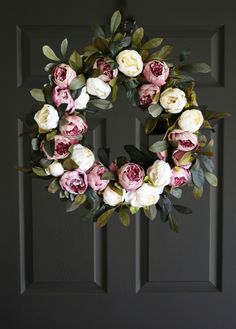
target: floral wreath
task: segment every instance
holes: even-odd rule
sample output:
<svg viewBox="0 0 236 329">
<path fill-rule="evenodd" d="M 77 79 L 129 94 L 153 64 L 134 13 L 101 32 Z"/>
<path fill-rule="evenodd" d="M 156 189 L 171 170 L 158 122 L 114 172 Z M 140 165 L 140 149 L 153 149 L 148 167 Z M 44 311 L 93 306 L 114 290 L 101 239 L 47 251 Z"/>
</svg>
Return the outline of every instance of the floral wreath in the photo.
<svg viewBox="0 0 236 329">
<path fill-rule="evenodd" d="M 203 134 L 204 129 L 214 130 L 213 126 L 217 120 L 224 118 L 227 113 L 209 111 L 206 106 L 198 106 L 194 89 L 195 81 L 188 73 L 209 73 L 210 67 L 204 63 L 183 64 L 190 52 L 184 50 L 179 56 L 178 64 L 170 63 L 168 58 L 173 49 L 171 45 L 165 45 L 160 48 L 163 38 L 146 39 L 144 29 L 131 20 L 122 21 L 121 13 L 117 10 L 111 17 L 109 35 L 105 34 L 104 29 L 98 26 L 91 44 L 85 47 L 82 55 L 75 51 L 67 58 L 68 39 L 64 39 L 61 44 L 61 54 L 63 59 L 59 58 L 49 46 L 42 46 L 43 54 L 53 62 L 46 65 L 45 70 L 49 75 L 49 82 L 40 89 L 31 89 L 31 95 L 39 102 L 40 108 L 34 115 L 35 122 L 32 141 L 32 167 L 27 170 L 38 176 L 51 179 L 47 192 L 54 193 L 59 192 L 59 197 L 68 201 L 67 211 L 73 211 L 83 204 L 88 210 L 85 217 L 93 219 L 99 227 L 105 226 L 114 212 L 118 212 L 123 225 L 128 226 L 130 222 L 130 213 L 135 215 L 141 208 L 150 220 L 155 218 L 158 212 L 160 219 L 164 222 L 168 221 L 171 229 L 177 232 L 178 226 L 173 214 L 173 209 L 185 214 L 191 213 L 190 208 L 177 204 L 172 204 L 172 196 L 181 199 L 183 185 L 187 185 L 193 188 L 193 195 L 197 199 L 202 196 L 205 179 L 213 186 L 217 186 L 217 177 L 213 174 L 214 166 L 212 159 L 214 142 Z M 117 98 L 118 90 L 121 85 L 125 86 L 127 98 L 133 106 L 142 109 L 148 116 L 145 125 L 145 133 L 148 134 L 157 129 L 165 135 L 148 148 L 142 146 L 140 150 L 131 145 L 123 146 L 130 157 L 121 156 L 111 162 L 109 160 L 109 149 L 98 149 L 98 161 L 84 138 L 89 126 L 85 118 L 88 112 L 95 113 L 100 109 L 109 110 Z"/>
</svg>

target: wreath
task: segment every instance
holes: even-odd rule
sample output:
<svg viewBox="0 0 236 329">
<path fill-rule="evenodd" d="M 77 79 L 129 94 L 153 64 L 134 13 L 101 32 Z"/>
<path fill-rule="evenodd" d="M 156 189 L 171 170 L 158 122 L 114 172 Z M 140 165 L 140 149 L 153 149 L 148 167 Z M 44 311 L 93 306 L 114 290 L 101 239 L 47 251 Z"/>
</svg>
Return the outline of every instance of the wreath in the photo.
<svg viewBox="0 0 236 329">
<path fill-rule="evenodd" d="M 92 43 L 84 48 L 83 53 L 79 54 L 76 50 L 67 57 L 68 40 L 64 39 L 61 44 L 61 58 L 48 45 L 42 46 L 43 54 L 53 62 L 46 65 L 45 70 L 49 75 L 49 81 L 40 89 L 31 89 L 31 95 L 38 101 L 39 109 L 34 115 L 34 126 L 31 132 L 32 155 L 30 173 L 51 180 L 47 188 L 50 193 L 59 192 L 59 197 L 68 203 L 67 211 L 73 211 L 82 205 L 87 209 L 86 218 L 93 219 L 98 227 L 106 225 L 114 212 L 118 212 L 121 223 L 127 227 L 130 222 L 130 214 L 135 214 L 142 209 L 147 217 L 152 220 L 158 215 L 162 221 L 169 222 L 171 230 L 178 231 L 178 226 L 173 214 L 174 209 L 185 214 L 192 213 L 189 208 L 172 202 L 172 197 L 180 199 L 182 194 L 182 187 L 186 185 L 190 186 L 196 199 L 202 197 L 204 181 L 208 181 L 213 186 L 217 186 L 217 177 L 213 174 L 214 166 L 212 159 L 214 141 L 204 136 L 204 130 L 214 131 L 213 127 L 217 120 L 224 118 L 227 114 L 208 110 L 206 106 L 198 106 L 196 94 L 194 90 L 195 82 L 189 73 L 209 73 L 210 67 L 204 63 L 184 64 L 190 51 L 182 51 L 177 62 L 173 64 L 169 57 L 173 49 L 171 45 L 161 46 L 163 38 L 148 39 L 144 34 L 144 29 L 130 19 L 122 21 L 121 13 L 117 11 L 111 16 L 109 34 L 100 25 L 96 28 Z M 132 105 L 146 112 L 145 133 L 149 134 L 155 130 L 161 138 L 148 148 L 143 146 L 139 149 L 131 145 L 123 146 L 129 157 L 121 156 L 110 162 L 108 149 L 100 148 L 97 153 L 98 160 L 85 138 L 88 127 L 86 113 L 96 114 L 99 109 L 108 110 L 112 108 L 121 86 L 125 87 L 127 97 Z"/>
</svg>

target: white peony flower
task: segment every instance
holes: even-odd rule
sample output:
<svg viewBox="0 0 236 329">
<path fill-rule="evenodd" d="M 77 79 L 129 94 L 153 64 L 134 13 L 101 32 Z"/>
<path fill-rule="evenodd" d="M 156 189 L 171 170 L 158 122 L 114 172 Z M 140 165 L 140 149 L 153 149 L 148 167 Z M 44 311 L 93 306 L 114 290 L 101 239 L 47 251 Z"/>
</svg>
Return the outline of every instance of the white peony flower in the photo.
<svg viewBox="0 0 236 329">
<path fill-rule="evenodd" d="M 37 123 L 40 129 L 46 130 L 50 130 L 55 128 L 58 126 L 59 118 L 58 111 L 52 106 L 48 104 L 45 104 L 42 108 L 42 109 L 37 112 L 34 117 L 34 119 Z"/>
<path fill-rule="evenodd" d="M 86 87 L 83 87 L 81 91 L 81 93 L 77 99 L 76 98 L 74 102 L 75 108 L 76 109 L 81 109 L 79 110 L 85 109 L 88 102 L 90 98 L 90 97 L 87 92 Z"/>
<path fill-rule="evenodd" d="M 164 187 L 170 183 L 170 178 L 171 180 L 172 173 L 170 165 L 166 162 L 161 160 L 156 160 L 153 164 L 153 165 L 148 168 L 147 171 L 147 175 L 151 183 L 157 187 L 163 190 Z"/>
<path fill-rule="evenodd" d="M 95 159 L 94 155 L 92 151 L 86 147 L 85 147 L 80 144 L 76 144 L 78 145 L 73 145 L 72 150 L 71 159 L 78 165 L 80 170 L 86 171 L 91 168 L 94 163 Z"/>
<path fill-rule="evenodd" d="M 204 121 L 203 115 L 202 115 L 201 111 L 200 111 L 196 109 L 191 109 L 193 110 L 187 110 L 182 113 L 178 121 L 178 124 L 181 129 L 185 131 L 188 131 L 193 133 L 199 130 L 199 129 L 202 125 Z"/>
<path fill-rule="evenodd" d="M 122 196 L 117 193 L 110 188 L 109 185 L 108 185 L 103 192 L 103 201 L 107 204 L 111 206 L 115 206 L 124 201 L 125 195 L 125 191 L 123 188 L 123 194 Z"/>
<path fill-rule="evenodd" d="M 181 112 L 187 103 L 187 101 L 186 96 L 184 92 L 178 88 L 168 88 L 162 92 L 160 98 L 160 103 L 162 106 L 166 111 L 166 112 L 173 113 L 173 114 Z"/>
<path fill-rule="evenodd" d="M 143 68 L 143 64 L 142 59 L 138 52 L 134 50 L 123 50 L 117 55 L 116 60 L 119 66 L 118 69 L 124 74 L 129 77 L 135 77 L 139 75 L 142 72 Z"/>
<path fill-rule="evenodd" d="M 137 207 L 146 207 L 157 203 L 160 197 L 160 189 L 147 183 L 143 183 L 143 185 L 138 189 L 134 192 L 127 192 L 125 196 L 125 201 L 131 204 L 132 206 Z"/>
<path fill-rule="evenodd" d="M 59 177 L 60 176 L 64 173 L 64 169 L 61 163 L 57 161 L 54 161 L 53 163 L 49 165 L 45 171 L 46 171 L 48 175 L 49 174 L 55 177 Z"/>
<path fill-rule="evenodd" d="M 111 92 L 111 88 L 109 84 L 103 81 L 99 78 L 89 78 L 87 81 L 87 92 L 92 95 L 96 96 L 101 99 L 106 99 L 109 95 Z"/>
</svg>

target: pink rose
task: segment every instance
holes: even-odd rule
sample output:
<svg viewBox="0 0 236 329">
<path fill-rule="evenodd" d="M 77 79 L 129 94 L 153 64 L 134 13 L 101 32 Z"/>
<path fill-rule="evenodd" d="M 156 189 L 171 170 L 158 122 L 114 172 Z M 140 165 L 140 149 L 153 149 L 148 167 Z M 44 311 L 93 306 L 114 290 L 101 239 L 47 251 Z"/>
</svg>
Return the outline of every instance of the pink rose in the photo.
<svg viewBox="0 0 236 329">
<path fill-rule="evenodd" d="M 78 142 L 78 136 L 80 136 L 86 133 L 88 128 L 88 127 L 85 121 L 80 117 L 76 115 L 68 115 L 70 116 L 66 116 L 60 121 L 59 126 L 60 133 L 64 136 L 70 139 L 71 144 L 79 143 Z"/>
<path fill-rule="evenodd" d="M 165 84 L 167 79 L 169 75 L 169 69 L 166 63 L 164 62 L 154 60 L 146 63 L 144 68 L 143 73 L 144 76 L 147 81 L 160 87 Z"/>
<path fill-rule="evenodd" d="M 134 163 L 127 163 L 125 164 L 119 168 L 118 173 L 118 179 L 121 186 L 128 191 L 135 191 L 142 185 L 145 174 L 144 169 L 140 166 Z"/>
<path fill-rule="evenodd" d="M 47 159 L 52 160 L 64 159 L 65 158 L 69 155 L 69 153 L 68 149 L 71 145 L 70 139 L 61 135 L 55 135 L 54 140 L 55 145 L 54 150 L 54 155 L 52 156 L 50 156 L 47 152 L 45 148 L 45 141 L 43 140 L 41 144 L 41 149 L 44 153 L 47 158 Z"/>
<path fill-rule="evenodd" d="M 62 176 L 59 182 L 62 189 L 72 194 L 78 195 L 76 194 L 82 194 L 87 190 L 88 184 L 87 176 L 85 172 L 79 169 L 75 169 L 75 170 L 65 172 Z"/>
<path fill-rule="evenodd" d="M 189 169 L 191 167 L 192 163 L 192 159 L 191 152 L 186 152 L 178 150 L 175 150 L 172 155 L 173 163 L 174 161 L 175 165 L 181 167 L 185 169 Z"/>
<path fill-rule="evenodd" d="M 73 113 L 75 109 L 75 106 L 74 101 L 69 90 L 70 89 L 61 89 L 60 87 L 56 86 L 53 90 L 52 95 L 52 99 L 55 105 L 58 107 L 62 104 L 67 104 L 67 106 L 65 110 L 71 113 Z"/>
<path fill-rule="evenodd" d="M 52 74 L 52 78 L 55 84 L 61 88 L 63 89 L 68 87 L 74 78 L 77 76 L 76 73 L 69 65 L 65 64 L 61 64 L 57 66 L 56 66 L 53 71 Z"/>
<path fill-rule="evenodd" d="M 172 174 L 171 178 L 170 183 L 169 185 L 174 188 L 177 187 L 185 185 L 190 179 L 191 175 L 190 171 L 187 169 L 183 169 L 185 168 L 178 167 L 177 169 L 175 168 L 172 169 Z"/>
<path fill-rule="evenodd" d="M 165 151 L 158 152 L 157 155 L 158 158 L 163 161 L 166 161 L 168 154 L 167 150 L 163 150 Z"/>
<path fill-rule="evenodd" d="M 91 188 L 95 191 L 103 191 L 109 183 L 109 180 L 104 180 L 101 178 L 104 173 L 108 171 L 108 169 L 98 162 L 95 163 L 95 164 L 89 172 L 88 175 L 88 183 Z"/>
<path fill-rule="evenodd" d="M 175 129 L 169 133 L 168 138 L 169 142 L 180 151 L 191 151 L 197 148 L 198 146 L 198 140 L 197 135 L 194 134 L 190 132 L 184 131 L 179 129 Z"/>
<path fill-rule="evenodd" d="M 141 107 L 145 108 L 149 106 L 151 104 L 155 104 L 158 102 L 155 100 L 155 96 L 160 93 L 160 89 L 157 85 L 151 84 L 145 84 L 141 86 L 138 91 L 139 97 L 139 102 Z"/>
<path fill-rule="evenodd" d="M 116 69 L 112 70 L 109 63 L 107 62 L 102 58 L 98 58 L 95 62 L 93 66 L 94 69 L 99 69 L 99 70 L 101 73 L 102 74 L 98 77 L 105 82 L 108 82 L 114 78 L 118 75 L 118 69 Z"/>
</svg>

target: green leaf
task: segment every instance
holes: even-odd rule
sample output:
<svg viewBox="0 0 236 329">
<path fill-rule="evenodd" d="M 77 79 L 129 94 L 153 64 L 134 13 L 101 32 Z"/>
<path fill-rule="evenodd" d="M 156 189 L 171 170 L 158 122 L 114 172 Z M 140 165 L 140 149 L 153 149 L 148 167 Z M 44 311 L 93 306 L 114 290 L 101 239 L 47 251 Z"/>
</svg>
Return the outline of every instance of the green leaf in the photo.
<svg viewBox="0 0 236 329">
<path fill-rule="evenodd" d="M 50 140 L 44 140 L 44 147 L 49 156 L 52 157 L 54 154 L 55 144 L 54 139 Z"/>
<path fill-rule="evenodd" d="M 31 89 L 30 92 L 31 96 L 36 100 L 40 102 L 45 102 L 45 96 L 42 90 L 40 89 L 38 89 L 34 88 L 36 89 Z"/>
<path fill-rule="evenodd" d="M 48 63 L 44 68 L 45 72 L 47 72 L 48 73 L 52 71 L 52 69 L 58 64 L 52 63 Z"/>
<path fill-rule="evenodd" d="M 117 100 L 118 90 L 119 88 L 117 84 L 115 84 L 112 88 L 112 103 L 113 103 Z"/>
<path fill-rule="evenodd" d="M 173 196 L 178 199 L 180 199 L 182 195 L 182 189 L 178 188 L 171 188 L 169 193 Z"/>
<path fill-rule="evenodd" d="M 140 28 L 136 29 L 133 34 L 132 37 L 132 45 L 137 46 L 139 46 L 143 38 L 144 34 L 144 30 L 141 26 Z"/>
<path fill-rule="evenodd" d="M 57 178 L 56 178 L 52 180 L 48 187 L 48 192 L 51 193 L 56 193 L 58 191 L 59 187 L 60 187 L 59 182 Z"/>
<path fill-rule="evenodd" d="M 82 69 L 83 65 L 83 60 L 79 53 L 75 50 L 71 55 L 69 59 L 69 65 L 77 72 Z"/>
<path fill-rule="evenodd" d="M 149 151 L 153 152 L 154 153 L 165 151 L 167 149 L 168 149 L 169 144 L 168 143 L 168 142 L 164 140 L 162 141 L 158 141 L 153 144 L 149 147 Z"/>
<path fill-rule="evenodd" d="M 100 228 L 105 226 L 106 225 L 113 214 L 115 210 L 113 207 L 112 209 L 110 209 L 106 211 L 101 215 L 98 218 L 96 224 L 96 226 Z"/>
<path fill-rule="evenodd" d="M 190 208 L 180 205 L 173 204 L 173 207 L 179 212 L 183 214 L 192 214 L 192 210 Z"/>
<path fill-rule="evenodd" d="M 123 190 L 117 187 L 111 183 L 110 182 L 109 186 L 114 192 L 121 196 L 123 196 Z"/>
<path fill-rule="evenodd" d="M 124 80 L 124 84 L 127 89 L 132 89 L 137 88 L 138 84 L 139 86 L 139 81 L 137 79 L 133 78 L 128 78 Z"/>
<path fill-rule="evenodd" d="M 112 56 L 114 56 L 124 48 L 128 47 L 130 45 L 131 41 L 131 36 L 127 35 L 128 36 L 123 37 L 120 41 L 111 43 L 110 45 L 110 49 Z"/>
<path fill-rule="evenodd" d="M 89 107 L 94 107 L 105 110 L 110 109 L 112 108 L 112 104 L 109 100 L 103 99 L 93 99 L 89 101 L 87 105 Z"/>
<path fill-rule="evenodd" d="M 128 99 L 132 105 L 133 106 L 137 107 L 139 104 L 139 97 L 137 89 L 132 89 L 128 90 L 126 94 Z"/>
<path fill-rule="evenodd" d="M 68 158 L 67 160 L 66 158 L 63 162 L 63 168 L 67 170 L 72 170 L 78 168 L 78 166 L 72 159 Z"/>
<path fill-rule="evenodd" d="M 209 172 L 205 172 L 204 175 L 205 173 L 205 177 L 209 184 L 213 186 L 213 187 L 217 187 L 218 183 L 218 179 L 217 178 L 213 173 Z"/>
<path fill-rule="evenodd" d="M 37 138 L 33 138 L 31 141 L 31 146 L 33 151 L 35 151 L 39 150 L 39 139 Z"/>
<path fill-rule="evenodd" d="M 33 167 L 32 170 L 35 175 L 36 173 L 36 175 L 41 177 L 48 176 L 48 175 L 45 171 L 45 170 L 39 167 Z"/>
<path fill-rule="evenodd" d="M 81 205 L 86 201 L 87 197 L 85 194 L 78 194 L 77 196 L 76 194 L 75 200 L 74 198 L 73 204 L 81 206 L 79 205 Z"/>
<path fill-rule="evenodd" d="M 178 233 L 179 230 L 178 225 L 173 215 L 170 213 L 168 216 L 168 220 L 170 229 L 175 232 Z"/>
<path fill-rule="evenodd" d="M 111 34 L 114 34 L 118 28 L 121 22 L 121 14 L 119 10 L 115 11 L 111 18 L 110 27 Z"/>
<path fill-rule="evenodd" d="M 154 38 L 150 40 L 145 43 L 141 48 L 142 49 L 146 50 L 155 48 L 157 47 L 162 43 L 163 39 L 164 38 Z"/>
<path fill-rule="evenodd" d="M 157 117 L 162 113 L 163 109 L 158 103 L 157 104 L 153 104 L 148 107 L 148 111 L 151 116 L 155 118 Z"/>
<path fill-rule="evenodd" d="M 117 176 L 114 172 L 110 172 L 108 171 L 104 173 L 101 177 L 102 180 L 117 180 Z"/>
<path fill-rule="evenodd" d="M 139 213 L 137 212 L 141 209 L 140 208 L 132 206 L 130 206 L 129 209 L 131 213 L 131 214 L 135 215 L 137 213 Z"/>
<path fill-rule="evenodd" d="M 179 61 L 182 62 L 186 60 L 187 58 L 191 53 L 191 51 L 187 49 L 184 49 L 184 51 L 183 49 L 179 55 Z"/>
<path fill-rule="evenodd" d="M 55 135 L 57 134 L 57 130 L 55 130 L 57 129 L 53 130 L 50 132 L 46 134 L 46 139 L 49 141 L 53 139 L 54 139 Z"/>
<path fill-rule="evenodd" d="M 85 84 L 85 76 L 82 74 L 78 75 L 76 78 L 75 77 L 72 81 L 69 87 L 71 91 L 72 90 L 76 90 L 82 88 Z"/>
<path fill-rule="evenodd" d="M 65 58 L 68 46 L 68 39 L 66 38 L 62 41 L 61 46 L 61 53 L 64 58 Z"/>
<path fill-rule="evenodd" d="M 58 58 L 53 50 L 47 45 L 46 45 L 42 47 L 43 54 L 48 58 L 55 61 L 60 61 L 60 58 Z"/>
<path fill-rule="evenodd" d="M 149 60 L 163 60 L 167 58 L 172 52 L 173 51 L 173 47 L 169 45 L 166 45 L 161 48 L 161 49 L 157 51 L 152 54 L 151 55 L 148 59 Z"/>
<path fill-rule="evenodd" d="M 145 134 L 149 134 L 154 131 L 154 130 L 156 127 L 158 120 L 158 118 L 154 118 L 151 116 L 149 116 L 145 122 L 144 129 Z"/>
<path fill-rule="evenodd" d="M 205 63 L 200 62 L 198 63 L 194 63 L 180 66 L 180 69 L 187 72 L 194 73 L 208 73 L 212 70 L 211 69 L 209 65 Z"/>
<path fill-rule="evenodd" d="M 198 159 L 196 159 L 196 161 L 193 166 L 192 166 L 190 171 L 191 171 L 193 183 L 198 187 L 202 187 L 204 184 L 204 173 L 201 167 Z"/>
<path fill-rule="evenodd" d="M 124 208 L 120 208 L 119 210 L 119 214 L 120 222 L 126 227 L 128 227 L 130 224 L 130 217 L 128 213 Z"/>
<path fill-rule="evenodd" d="M 128 161 L 127 157 L 123 156 L 118 156 L 116 160 L 116 161 L 118 168 L 119 168 L 125 164 L 129 162 Z"/>
<path fill-rule="evenodd" d="M 215 168 L 213 161 L 208 157 L 204 155 L 200 155 L 199 157 L 202 162 L 207 170 L 210 172 L 213 172 Z"/>
<path fill-rule="evenodd" d="M 116 33 L 113 39 L 116 43 L 116 41 L 121 41 L 123 37 L 124 37 L 122 33 L 118 32 L 117 35 Z"/>
<path fill-rule="evenodd" d="M 144 61 L 145 63 L 148 58 L 149 56 L 149 51 L 148 50 L 140 49 L 142 50 L 138 53 L 141 55 L 143 63 Z"/>
<path fill-rule="evenodd" d="M 99 25 L 95 25 L 94 28 L 94 37 L 100 37 L 104 38 L 105 36 L 105 34 L 103 28 Z"/>
<path fill-rule="evenodd" d="M 100 199 L 96 192 L 92 189 L 89 187 L 86 191 L 85 193 L 87 197 L 87 200 L 89 203 L 91 210 L 95 212 L 96 210 L 100 208 Z"/>
<path fill-rule="evenodd" d="M 198 200 L 199 199 L 202 197 L 203 193 L 203 188 L 201 187 L 194 186 L 193 190 L 193 194 L 194 198 Z"/>
<path fill-rule="evenodd" d="M 109 43 L 107 39 L 103 38 L 97 38 L 95 41 L 95 45 L 97 49 L 103 52 L 109 50 Z"/>
<path fill-rule="evenodd" d="M 157 214 L 157 210 L 156 205 L 150 205 L 149 207 L 145 207 L 144 210 L 144 212 L 147 218 L 151 219 L 149 220 L 154 220 Z"/>
<path fill-rule="evenodd" d="M 125 151 L 129 154 L 130 158 L 130 160 L 131 162 L 140 163 L 140 162 L 143 163 L 145 162 L 145 157 L 142 151 L 139 150 L 139 149 L 132 145 L 125 145 L 124 147 Z"/>
</svg>

